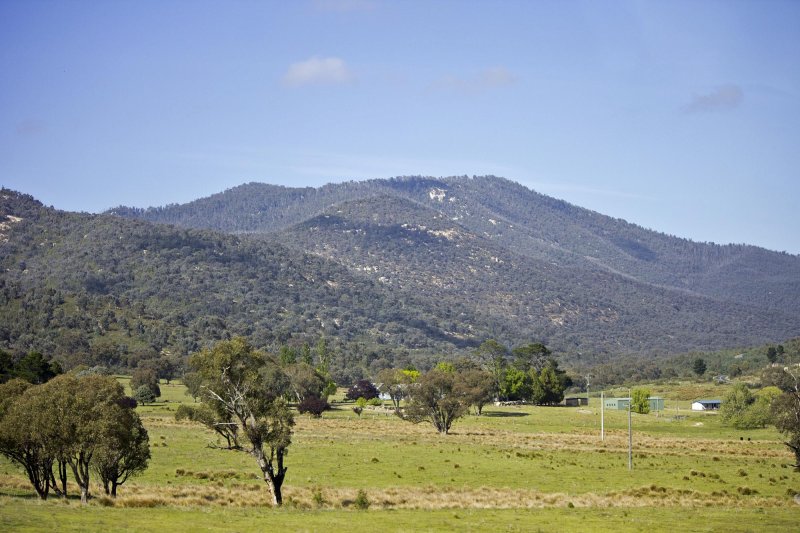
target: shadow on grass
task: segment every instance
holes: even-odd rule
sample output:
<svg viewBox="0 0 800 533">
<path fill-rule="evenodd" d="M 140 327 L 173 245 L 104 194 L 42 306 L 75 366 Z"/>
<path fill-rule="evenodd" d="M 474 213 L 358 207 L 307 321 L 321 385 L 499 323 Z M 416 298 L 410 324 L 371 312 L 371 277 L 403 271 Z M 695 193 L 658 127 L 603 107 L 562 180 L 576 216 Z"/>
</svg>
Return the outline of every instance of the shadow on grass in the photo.
<svg viewBox="0 0 800 533">
<path fill-rule="evenodd" d="M 0 496 L 9 497 L 17 499 L 32 500 L 39 500 L 38 495 L 31 489 L 32 492 L 28 493 L 21 490 L 7 489 L 2 489 L 0 492 Z M 60 496 L 56 496 L 50 495 L 47 500 L 54 499 L 60 499 Z"/>
<path fill-rule="evenodd" d="M 497 417 L 501 418 L 508 417 L 522 417 L 529 416 L 529 413 L 521 412 L 495 412 L 489 411 L 491 412 L 484 412 L 479 416 L 490 417 Z"/>
</svg>

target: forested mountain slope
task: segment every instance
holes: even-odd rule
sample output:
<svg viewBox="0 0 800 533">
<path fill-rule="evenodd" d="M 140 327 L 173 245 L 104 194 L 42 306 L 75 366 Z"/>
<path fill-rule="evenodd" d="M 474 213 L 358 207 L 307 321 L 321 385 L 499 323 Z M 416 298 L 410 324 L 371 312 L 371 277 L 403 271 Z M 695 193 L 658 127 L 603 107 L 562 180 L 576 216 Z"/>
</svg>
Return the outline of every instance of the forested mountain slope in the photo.
<svg viewBox="0 0 800 533">
<path fill-rule="evenodd" d="M 630 276 L 639 281 L 785 313 L 800 314 L 800 257 L 745 245 L 720 245 L 694 242 L 656 232 L 539 194 L 511 181 L 490 176 L 469 178 L 465 176 L 440 179 L 415 177 L 332 184 L 319 188 L 298 189 L 251 183 L 188 204 L 146 209 L 118 208 L 111 211 L 121 215 L 190 227 L 214 229 L 227 232 L 275 232 L 305 221 L 342 202 L 388 195 L 413 201 L 431 208 L 466 228 L 524 256 L 586 269 L 588 262 L 610 271 Z"/>
<path fill-rule="evenodd" d="M 406 199 L 385 195 L 339 204 L 325 213 L 281 233 L 282 241 L 339 262 L 353 271 L 366 273 L 385 285 L 474 312 L 490 325 L 495 337 L 512 344 L 526 338 L 539 339 L 569 354 L 624 353 L 673 353 L 697 347 L 749 344 L 753 332 L 762 331 L 777 338 L 797 330 L 798 320 L 785 313 L 721 301 L 701 295 L 640 282 L 628 276 L 613 273 L 592 263 L 536 258 L 512 251 L 487 234 L 476 234 L 435 210 Z M 442 325 L 447 331 L 464 332 L 464 320 L 457 316 L 448 316 Z"/>
<path fill-rule="evenodd" d="M 448 354 L 466 354 L 489 337 L 512 346 L 534 341 L 546 342 L 566 363 L 606 361 L 622 354 L 654 355 L 783 341 L 800 333 L 800 313 L 797 309 L 800 258 L 751 247 L 700 244 L 659 234 L 537 194 L 507 180 L 492 178 L 407 178 L 299 189 L 250 184 L 183 206 L 144 210 L 119 208 L 105 215 L 67 213 L 47 208 L 29 196 L 4 190 L 0 201 L 0 347 L 18 353 L 34 349 L 59 356 L 64 362 L 132 366 L 139 357 L 165 350 L 182 356 L 220 338 L 244 334 L 258 346 L 275 349 L 282 344 L 314 343 L 323 335 L 335 350 L 337 375 L 354 377 L 383 366 L 414 364 L 424 366 Z M 214 229 L 182 228 L 152 221 Z"/>
<path fill-rule="evenodd" d="M 336 263 L 290 249 L 279 243 L 204 231 L 182 229 L 111 216 L 67 213 L 46 208 L 29 196 L 3 190 L 0 201 L 0 347 L 17 353 L 38 350 L 57 357 L 69 367 L 79 363 L 124 366 L 136 365 L 136 360 L 164 350 L 185 355 L 213 341 L 243 334 L 258 346 L 276 348 L 281 344 L 315 343 L 323 335 L 342 356 L 340 367 L 349 364 L 346 357 L 360 357 L 352 366 L 365 366 L 371 357 L 393 358 L 395 354 L 374 347 L 391 346 L 397 353 L 417 349 L 431 354 L 452 351 L 466 343 L 437 328 L 436 313 L 453 312 L 440 305 L 433 306 L 410 295 L 395 293 L 366 277 L 355 275 Z M 489 335 L 486 330 L 477 330 L 476 339 Z"/>
</svg>

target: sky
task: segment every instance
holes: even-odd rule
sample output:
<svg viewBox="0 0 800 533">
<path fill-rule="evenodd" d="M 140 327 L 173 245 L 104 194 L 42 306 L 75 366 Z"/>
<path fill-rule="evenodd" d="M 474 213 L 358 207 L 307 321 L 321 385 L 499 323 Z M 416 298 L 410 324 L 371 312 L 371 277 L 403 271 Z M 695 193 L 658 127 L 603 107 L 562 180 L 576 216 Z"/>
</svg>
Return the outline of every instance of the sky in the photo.
<svg viewBox="0 0 800 533">
<path fill-rule="evenodd" d="M 800 1 L 757 1 L 425 1 L 341 0 L 255 1 L 149 0 L 81 1 L 3 0 L 0 4 L 0 184 L 64 210 L 97 212 L 120 205 L 143 207 L 185 202 L 252 181 L 295 186 L 406 175 L 498 175 L 574 204 L 662 232 L 703 242 L 746 243 L 800 255 L 800 227 L 797 210 L 800 186 Z"/>
</svg>

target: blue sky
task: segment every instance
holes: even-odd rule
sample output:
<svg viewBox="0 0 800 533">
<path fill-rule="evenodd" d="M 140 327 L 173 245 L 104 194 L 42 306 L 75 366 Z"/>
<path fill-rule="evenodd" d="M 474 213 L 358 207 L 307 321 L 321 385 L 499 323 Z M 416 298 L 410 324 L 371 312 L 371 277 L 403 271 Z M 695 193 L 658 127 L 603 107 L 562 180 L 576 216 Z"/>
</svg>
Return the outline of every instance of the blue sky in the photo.
<svg viewBox="0 0 800 533">
<path fill-rule="evenodd" d="M 57 208 L 96 212 L 118 205 L 147 206 L 189 201 L 251 180 L 302 187 L 336 181 L 416 174 L 437 176 L 495 174 L 582 206 L 664 232 L 701 241 L 747 243 L 800 254 L 800 224 L 796 217 L 800 178 L 800 1 L 584 2 L 558 1 L 429 2 L 365 0 L 315 0 L 290 2 L 116 1 L 2 1 L 0 12 L 0 185 L 26 192 Z"/>
</svg>

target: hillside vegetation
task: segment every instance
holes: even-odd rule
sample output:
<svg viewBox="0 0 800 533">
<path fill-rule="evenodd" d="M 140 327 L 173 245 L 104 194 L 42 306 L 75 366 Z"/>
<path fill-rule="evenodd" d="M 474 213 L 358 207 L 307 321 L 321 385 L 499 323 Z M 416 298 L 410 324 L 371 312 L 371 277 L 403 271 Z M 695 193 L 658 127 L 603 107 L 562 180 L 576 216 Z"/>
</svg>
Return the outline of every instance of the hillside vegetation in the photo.
<svg viewBox="0 0 800 533">
<path fill-rule="evenodd" d="M 295 189 L 252 183 L 184 205 L 149 209 L 117 208 L 104 215 L 68 213 L 45 207 L 29 196 L 4 189 L 0 203 L 0 347 L 19 355 L 34 349 L 56 357 L 68 367 L 84 364 L 124 368 L 163 352 L 183 356 L 215 341 L 240 334 L 264 349 L 313 344 L 323 337 L 334 354 L 332 371 L 338 382 L 350 382 L 386 367 L 414 365 L 424 369 L 443 356 L 469 355 L 481 342 L 492 337 L 511 347 L 533 342 L 546 343 L 566 365 L 590 365 L 617 360 L 782 342 L 800 332 L 800 258 L 744 245 L 726 246 L 697 243 L 660 234 L 535 193 L 513 182 L 495 177 L 434 179 L 413 177 Z"/>
</svg>

